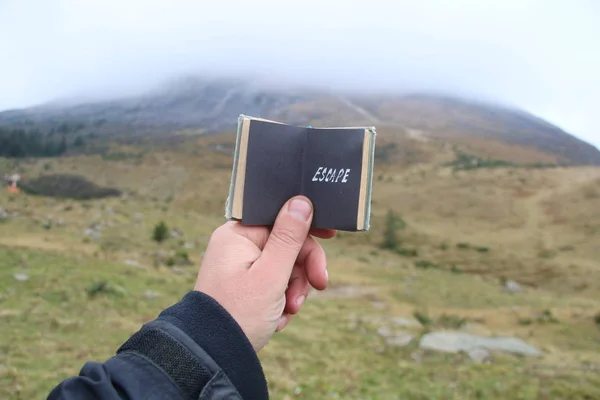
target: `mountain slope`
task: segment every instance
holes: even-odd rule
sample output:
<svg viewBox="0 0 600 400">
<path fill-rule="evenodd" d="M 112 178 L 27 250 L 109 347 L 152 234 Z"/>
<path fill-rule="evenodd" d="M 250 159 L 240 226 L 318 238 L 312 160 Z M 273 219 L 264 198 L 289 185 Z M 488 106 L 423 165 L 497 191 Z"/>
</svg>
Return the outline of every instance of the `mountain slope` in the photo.
<svg viewBox="0 0 600 400">
<path fill-rule="evenodd" d="M 489 149 L 498 143 L 533 150 L 530 162 L 551 162 L 576 165 L 600 165 L 600 153 L 597 149 L 539 118 L 518 110 L 455 98 L 424 94 L 399 96 L 344 95 L 315 90 L 277 87 L 234 80 L 206 80 L 198 78 L 184 78 L 140 96 L 79 104 L 51 104 L 23 110 L 0 112 L 0 126 L 33 127 L 42 131 L 52 130 L 65 122 L 83 127 L 86 133 L 111 134 L 161 134 L 190 129 L 208 133 L 217 133 L 234 130 L 239 113 L 274 119 L 292 124 L 333 125 L 348 125 L 363 124 L 374 125 L 386 132 L 399 132 L 418 131 L 425 137 L 456 140 L 489 157 L 499 156 Z M 509 156 L 513 151 L 500 152 Z"/>
</svg>

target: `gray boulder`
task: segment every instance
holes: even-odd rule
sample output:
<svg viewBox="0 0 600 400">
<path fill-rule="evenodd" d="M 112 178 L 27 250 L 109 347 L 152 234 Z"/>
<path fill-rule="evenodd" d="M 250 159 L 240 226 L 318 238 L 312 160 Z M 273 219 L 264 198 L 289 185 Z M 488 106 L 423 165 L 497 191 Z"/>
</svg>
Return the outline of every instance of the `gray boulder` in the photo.
<svg viewBox="0 0 600 400">
<path fill-rule="evenodd" d="M 25 274 L 19 273 L 17 273 L 13 275 L 13 276 L 15 280 L 23 282 L 23 281 L 27 281 L 29 278 L 29 276 Z"/>
<path fill-rule="evenodd" d="M 484 349 L 494 352 L 494 351 L 521 355 L 526 356 L 541 356 L 543 353 L 536 348 L 526 343 L 519 339 L 510 337 L 486 337 L 471 335 L 466 333 L 450 331 L 444 331 L 429 333 L 423 336 L 419 344 L 420 348 L 429 350 L 453 353 L 464 352 L 468 352 L 477 349 Z"/>
<path fill-rule="evenodd" d="M 508 280 L 505 284 L 504 289 L 506 292 L 513 293 L 521 293 L 524 291 L 523 289 L 516 281 L 512 280 Z"/>
<path fill-rule="evenodd" d="M 394 346 L 403 347 L 408 345 L 414 340 L 414 336 L 406 332 L 402 331 L 394 331 L 387 327 L 382 327 L 377 330 L 377 332 L 379 335 L 385 338 L 385 342 L 390 346 Z"/>
<path fill-rule="evenodd" d="M 391 319 L 393 323 L 398 326 L 408 328 L 414 327 L 418 327 L 420 328 L 421 326 L 419 322 L 412 318 L 399 317 L 395 317 Z"/>
<path fill-rule="evenodd" d="M 476 348 L 469 350 L 467 353 L 471 359 L 472 360 L 476 363 L 479 364 L 489 363 L 492 361 L 492 357 L 489 351 L 483 348 Z"/>
</svg>

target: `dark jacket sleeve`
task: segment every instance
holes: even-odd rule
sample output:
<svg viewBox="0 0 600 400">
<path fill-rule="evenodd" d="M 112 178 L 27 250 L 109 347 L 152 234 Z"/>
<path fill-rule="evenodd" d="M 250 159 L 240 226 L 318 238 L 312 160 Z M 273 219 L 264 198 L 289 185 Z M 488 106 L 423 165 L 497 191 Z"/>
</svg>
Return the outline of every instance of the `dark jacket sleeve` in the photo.
<svg viewBox="0 0 600 400">
<path fill-rule="evenodd" d="M 157 319 L 146 324 L 117 350 L 116 355 L 104 363 L 87 362 L 81 370 L 79 376 L 70 378 L 59 384 L 49 395 L 48 400 L 96 399 L 100 400 L 141 399 L 207 400 L 220 399 L 235 400 L 244 399 L 257 400 L 268 399 L 267 384 L 258 358 L 245 334 L 227 311 L 208 295 L 198 292 L 190 292 L 179 302 L 160 313 Z"/>
</svg>

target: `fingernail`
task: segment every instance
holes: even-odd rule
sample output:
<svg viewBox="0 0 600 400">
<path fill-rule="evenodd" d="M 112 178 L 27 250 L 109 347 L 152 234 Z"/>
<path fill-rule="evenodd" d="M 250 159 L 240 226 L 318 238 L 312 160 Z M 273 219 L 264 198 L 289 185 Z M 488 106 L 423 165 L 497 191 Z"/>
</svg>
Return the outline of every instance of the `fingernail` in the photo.
<svg viewBox="0 0 600 400">
<path fill-rule="evenodd" d="M 276 331 L 280 331 L 284 328 L 287 323 L 287 317 L 283 316 L 281 316 L 278 323 L 276 330 Z"/>
<path fill-rule="evenodd" d="M 305 200 L 300 198 L 296 198 L 291 201 L 288 207 L 288 212 L 295 218 L 301 221 L 307 221 L 311 215 L 312 209 L 311 205 Z"/>
<path fill-rule="evenodd" d="M 325 271 L 325 275 L 327 282 L 328 280 L 328 270 L 326 267 Z"/>
<path fill-rule="evenodd" d="M 305 297 L 306 296 L 302 295 L 298 297 L 296 301 L 298 307 L 301 307 L 304 301 L 305 301 Z"/>
</svg>

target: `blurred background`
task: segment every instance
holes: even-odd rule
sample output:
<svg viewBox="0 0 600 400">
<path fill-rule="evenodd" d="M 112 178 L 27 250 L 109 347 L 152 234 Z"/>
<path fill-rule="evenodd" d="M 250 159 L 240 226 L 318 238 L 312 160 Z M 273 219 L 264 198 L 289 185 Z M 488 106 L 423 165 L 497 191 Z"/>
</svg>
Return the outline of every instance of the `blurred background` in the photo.
<svg viewBox="0 0 600 400">
<path fill-rule="evenodd" d="M 87 360 L 104 361 L 138 328 L 191 289 L 210 233 L 222 223 L 231 172 L 237 118 L 240 113 L 293 124 L 318 126 L 375 125 L 377 132 L 372 228 L 368 233 L 343 233 L 323 244 L 328 254 L 331 288 L 312 295 L 303 313 L 260 354 L 274 399 L 600 399 L 600 133 L 596 119 L 600 93 L 599 4 L 593 0 L 565 1 L 330 1 L 278 2 L 273 0 L 202 2 L 188 0 L 154 1 L 1 0 L 0 4 L 0 398 L 42 398 L 62 379 L 74 375 Z"/>
</svg>

